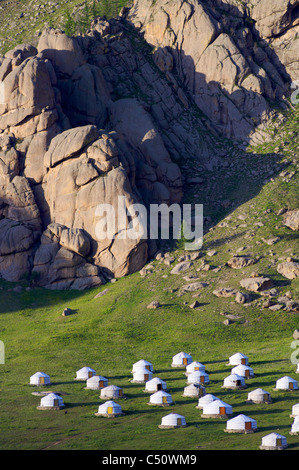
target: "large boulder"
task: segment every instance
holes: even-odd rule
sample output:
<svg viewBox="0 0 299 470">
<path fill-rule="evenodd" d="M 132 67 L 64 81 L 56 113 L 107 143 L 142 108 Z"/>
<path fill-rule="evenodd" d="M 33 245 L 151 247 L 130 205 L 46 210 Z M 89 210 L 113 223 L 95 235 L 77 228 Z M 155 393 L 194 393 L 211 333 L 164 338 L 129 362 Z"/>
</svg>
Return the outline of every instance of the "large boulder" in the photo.
<svg viewBox="0 0 299 470">
<path fill-rule="evenodd" d="M 299 275 L 299 263 L 294 261 L 288 261 L 280 263 L 279 263 L 277 267 L 277 270 L 280 274 L 288 279 L 296 279 Z"/>
<path fill-rule="evenodd" d="M 296 210 L 292 210 L 285 213 L 283 219 L 283 224 L 294 231 L 298 231 L 299 229 L 299 211 L 297 208 Z"/>
</svg>

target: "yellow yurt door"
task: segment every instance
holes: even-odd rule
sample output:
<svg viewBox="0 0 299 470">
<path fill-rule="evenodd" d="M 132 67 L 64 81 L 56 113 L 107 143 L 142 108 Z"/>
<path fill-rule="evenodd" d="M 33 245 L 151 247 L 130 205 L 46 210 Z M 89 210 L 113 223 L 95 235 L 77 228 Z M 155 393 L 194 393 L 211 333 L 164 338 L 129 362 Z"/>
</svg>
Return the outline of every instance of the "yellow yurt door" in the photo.
<svg viewBox="0 0 299 470">
<path fill-rule="evenodd" d="M 44 377 L 40 377 L 40 385 L 44 385 L 45 383 L 45 378 Z"/>
<path fill-rule="evenodd" d="M 113 412 L 113 407 L 111 406 L 107 408 L 107 412 L 108 414 L 112 414 Z"/>
<path fill-rule="evenodd" d="M 199 371 L 199 367 L 194 367 L 194 371 Z"/>
<path fill-rule="evenodd" d="M 177 418 L 177 425 L 180 426 L 182 425 L 182 421 L 181 418 Z"/>
<path fill-rule="evenodd" d="M 289 385 L 289 389 L 292 390 L 293 390 L 294 386 L 293 388 L 293 382 L 290 382 Z"/>
<path fill-rule="evenodd" d="M 167 403 L 167 397 L 165 396 L 162 397 L 162 402 L 165 403 Z"/>
</svg>

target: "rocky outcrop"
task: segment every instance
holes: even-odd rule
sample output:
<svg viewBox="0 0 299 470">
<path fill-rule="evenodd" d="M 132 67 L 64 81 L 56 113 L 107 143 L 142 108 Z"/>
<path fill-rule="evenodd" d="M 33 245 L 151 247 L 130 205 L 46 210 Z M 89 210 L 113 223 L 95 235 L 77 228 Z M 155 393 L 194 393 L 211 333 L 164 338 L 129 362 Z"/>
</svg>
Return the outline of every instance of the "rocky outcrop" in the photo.
<svg viewBox="0 0 299 470">
<path fill-rule="evenodd" d="M 299 210 L 293 210 L 286 212 L 283 217 L 283 224 L 294 231 L 298 231 L 299 229 Z"/>
</svg>

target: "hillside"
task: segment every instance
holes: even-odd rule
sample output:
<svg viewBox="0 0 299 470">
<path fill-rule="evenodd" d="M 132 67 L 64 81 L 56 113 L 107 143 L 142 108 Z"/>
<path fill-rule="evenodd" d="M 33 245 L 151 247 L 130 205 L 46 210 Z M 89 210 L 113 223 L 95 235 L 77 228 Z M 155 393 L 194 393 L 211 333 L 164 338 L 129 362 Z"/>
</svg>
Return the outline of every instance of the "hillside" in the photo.
<svg viewBox="0 0 299 470">
<path fill-rule="evenodd" d="M 298 254 L 298 139 L 299 107 L 291 98 L 298 63 L 295 59 L 298 23 L 298 1 L 289 2 L 288 16 L 279 1 L 276 12 L 263 18 L 257 2 L 222 1 L 180 2 L 138 0 L 118 18 L 95 18 L 86 35 L 79 32 L 97 4 L 90 2 L 47 2 L 42 9 L 36 1 L 1 2 L 1 51 L 8 54 L 0 60 L 0 78 L 10 92 L 10 98 L 0 105 L 0 338 L 5 348 L 5 360 L 0 366 L 1 417 L 0 422 L 0 449 L 5 450 L 60 450 L 143 451 L 258 450 L 263 436 L 275 431 L 287 437 L 288 450 L 299 450 L 298 435 L 290 435 L 292 406 L 299 402 L 299 391 L 273 390 L 277 379 L 286 375 L 297 379 L 299 313 Z M 110 202 L 116 208 L 116 195 L 125 195 L 131 203 L 203 204 L 204 232 L 202 249 L 185 251 L 184 240 L 132 241 L 103 245 L 95 238 L 93 212 L 98 202 Z M 258 431 L 250 435 L 224 433 L 226 420 L 201 417 L 202 411 L 196 408 L 198 399 L 182 396 L 187 383 L 184 370 L 171 368 L 172 357 L 183 350 L 205 365 L 210 381 L 205 390 L 233 406 L 233 417 L 241 413 L 256 419 Z M 74 381 L 76 370 L 89 365 L 112 384 L 122 387 L 126 398 L 117 400 L 125 414 L 115 420 L 94 416 L 101 402 L 99 391 L 85 389 L 86 383 Z M 144 384 L 132 383 L 132 364 L 143 358 L 154 364 L 154 376 L 165 380 L 174 402 L 169 408 L 149 406 Z M 238 351 L 247 355 L 254 374 L 244 390 L 223 390 L 223 379 L 230 374 L 229 357 Z M 67 406 L 64 410 L 37 410 L 44 387 L 30 388 L 29 377 L 39 370 L 51 375 L 51 385 L 45 390 L 59 393 Z M 187 428 L 159 430 L 162 417 L 172 412 L 186 416 Z M 261 387 L 272 394 L 272 404 L 247 404 L 247 393 Z M 206 39 L 205 51 L 194 48 L 195 38 Z M 55 28 L 60 28 L 78 29 L 67 35 Z M 284 63 L 280 61 L 282 42 L 285 47 Z M 278 61 L 273 68 L 273 50 Z"/>
</svg>

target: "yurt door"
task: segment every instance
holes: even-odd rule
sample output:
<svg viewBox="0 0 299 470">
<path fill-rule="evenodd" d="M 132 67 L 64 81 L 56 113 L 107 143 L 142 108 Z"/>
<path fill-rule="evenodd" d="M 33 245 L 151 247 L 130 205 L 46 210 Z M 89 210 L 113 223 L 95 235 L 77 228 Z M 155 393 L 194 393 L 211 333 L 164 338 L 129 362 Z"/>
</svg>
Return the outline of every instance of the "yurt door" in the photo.
<svg viewBox="0 0 299 470">
<path fill-rule="evenodd" d="M 188 363 L 187 358 L 183 358 L 183 365 L 187 365 Z"/>
<path fill-rule="evenodd" d="M 119 392 L 119 397 L 122 397 L 123 395 L 123 390 L 120 389 Z"/>
<path fill-rule="evenodd" d="M 162 397 L 162 402 L 165 403 L 167 403 L 167 397 L 165 396 Z"/>
<path fill-rule="evenodd" d="M 236 386 L 240 386 L 241 385 L 241 381 L 239 380 L 236 381 Z"/>
<path fill-rule="evenodd" d="M 242 365 L 246 365 L 246 359 L 245 358 L 241 358 L 241 363 Z"/>
<path fill-rule="evenodd" d="M 293 390 L 293 382 L 290 382 L 289 385 L 289 389 L 292 390 Z"/>
<path fill-rule="evenodd" d="M 146 365 L 145 368 L 150 371 L 150 365 Z"/>
<path fill-rule="evenodd" d="M 197 366 L 198 367 L 194 367 L 194 371 L 199 371 L 199 367 Z"/>
<path fill-rule="evenodd" d="M 281 445 L 282 447 L 282 439 L 281 438 L 277 438 L 276 443 L 276 445 L 280 447 Z"/>
<path fill-rule="evenodd" d="M 94 375 L 93 374 L 90 370 L 88 373 L 88 378 L 90 378 Z"/>
<path fill-rule="evenodd" d="M 268 394 L 265 394 L 263 395 L 264 401 L 268 401 Z"/>
<path fill-rule="evenodd" d="M 112 414 L 113 412 L 113 407 L 109 407 L 108 406 L 107 411 L 108 414 Z"/>
<path fill-rule="evenodd" d="M 145 374 L 144 376 L 144 380 L 147 381 L 149 380 L 149 374 Z"/>
<path fill-rule="evenodd" d="M 226 414 L 226 410 L 225 407 L 220 407 L 219 410 L 219 414 L 221 415 L 225 415 Z"/>
<path fill-rule="evenodd" d="M 163 390 L 162 389 L 162 384 L 157 384 L 157 391 Z"/>
<path fill-rule="evenodd" d="M 40 377 L 40 385 L 44 385 L 45 383 L 45 378 L 44 377 Z"/>
<path fill-rule="evenodd" d="M 205 379 L 205 377 L 203 376 L 200 377 L 200 382 L 203 383 L 204 383 Z"/>
<path fill-rule="evenodd" d="M 181 418 L 177 418 L 177 425 L 180 426 L 182 425 L 182 421 Z"/>
<path fill-rule="evenodd" d="M 57 407 L 59 406 L 58 399 L 54 399 L 54 406 Z"/>
<path fill-rule="evenodd" d="M 252 428 L 252 423 L 250 422 L 245 422 L 245 430 L 251 430 Z"/>
<path fill-rule="evenodd" d="M 248 370 L 245 371 L 245 376 L 248 377 L 249 377 L 250 373 L 250 371 Z"/>
<path fill-rule="evenodd" d="M 99 387 L 103 388 L 104 387 L 104 383 L 101 379 L 99 382 Z"/>
</svg>

